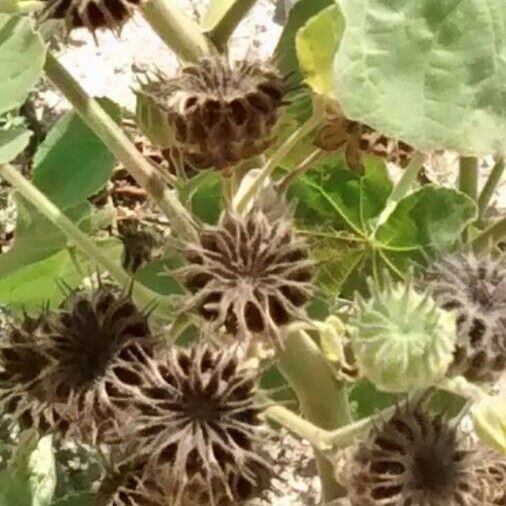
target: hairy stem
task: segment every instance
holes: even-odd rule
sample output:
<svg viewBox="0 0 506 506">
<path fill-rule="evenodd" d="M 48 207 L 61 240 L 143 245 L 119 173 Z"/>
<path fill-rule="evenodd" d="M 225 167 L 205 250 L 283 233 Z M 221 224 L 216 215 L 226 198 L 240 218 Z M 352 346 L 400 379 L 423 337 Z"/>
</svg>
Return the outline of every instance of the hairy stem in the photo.
<svg viewBox="0 0 506 506">
<path fill-rule="evenodd" d="M 96 101 L 87 95 L 78 83 L 51 53 L 48 53 L 45 68 L 46 74 L 74 107 L 79 116 L 104 143 L 135 179 L 157 203 L 170 220 L 171 226 L 177 235 L 184 238 L 191 238 L 196 234 L 192 217 L 179 200 L 176 193 L 167 187 L 157 172 L 155 167 L 141 154 L 121 129 Z"/>
<path fill-rule="evenodd" d="M 208 36 L 220 51 L 225 51 L 229 39 L 238 25 L 244 18 L 256 2 L 256 0 L 235 0 L 221 18 L 207 33 Z"/>
<path fill-rule="evenodd" d="M 501 179 L 503 174 L 506 166 L 503 158 L 497 160 L 491 171 L 483 188 L 480 194 L 478 199 L 479 211 L 479 217 L 481 221 L 484 218 L 489 205 L 495 191 Z"/>
<path fill-rule="evenodd" d="M 265 181 L 269 178 L 274 170 L 291 151 L 308 135 L 317 127 L 321 120 L 323 112 L 323 105 L 318 102 L 315 105 L 313 114 L 310 119 L 297 130 L 275 151 L 267 162 L 262 168 L 246 189 L 237 196 L 234 206 L 239 213 L 244 211 L 251 199 L 255 196 L 262 186 Z"/>
<path fill-rule="evenodd" d="M 19 194 L 36 207 L 39 212 L 47 218 L 65 234 L 76 246 L 92 260 L 97 262 L 103 269 L 107 270 L 114 279 L 125 288 L 129 288 L 132 284 L 132 279 L 130 275 L 114 262 L 84 233 L 54 204 L 38 189 L 11 165 L 0 165 L 0 177 L 4 179 L 19 192 Z M 161 299 L 159 295 L 134 281 L 132 293 L 139 305 L 146 306 L 152 304 L 154 300 Z"/>
<path fill-rule="evenodd" d="M 337 380 L 330 366 L 323 356 L 317 345 L 305 331 L 297 330 L 287 334 L 284 341 L 284 349 L 280 350 L 277 355 L 279 369 L 293 388 L 298 398 L 303 415 L 312 423 L 325 430 L 332 430 L 349 424 L 352 419 L 346 389 L 344 385 Z M 345 491 L 335 480 L 333 466 L 316 447 L 316 458 L 323 491 L 324 500 L 329 501 L 344 495 Z"/>
<path fill-rule="evenodd" d="M 478 159 L 475 157 L 461 157 L 459 165 L 459 178 L 458 182 L 460 191 L 466 194 L 474 200 L 477 200 L 478 188 Z"/>
<path fill-rule="evenodd" d="M 472 241 L 472 245 L 473 249 L 476 253 L 484 252 L 490 247 L 494 245 L 499 241 L 506 238 L 506 217 L 498 220 L 492 225 L 485 230 L 480 234 Z"/>
<path fill-rule="evenodd" d="M 145 18 L 158 35 L 165 43 L 177 56 L 183 60 L 193 62 L 197 61 L 203 56 L 210 52 L 210 47 L 208 39 L 201 31 L 200 27 L 180 9 L 174 0 L 149 0 L 145 2 L 141 2 L 141 10 Z"/>
<path fill-rule="evenodd" d="M 381 225 L 385 223 L 401 199 L 405 197 L 411 189 L 416 180 L 424 161 L 424 155 L 417 151 L 412 158 L 408 166 L 404 171 L 400 179 L 394 187 L 388 199 L 384 209 L 380 215 L 376 224 L 375 230 L 378 230 Z"/>
</svg>

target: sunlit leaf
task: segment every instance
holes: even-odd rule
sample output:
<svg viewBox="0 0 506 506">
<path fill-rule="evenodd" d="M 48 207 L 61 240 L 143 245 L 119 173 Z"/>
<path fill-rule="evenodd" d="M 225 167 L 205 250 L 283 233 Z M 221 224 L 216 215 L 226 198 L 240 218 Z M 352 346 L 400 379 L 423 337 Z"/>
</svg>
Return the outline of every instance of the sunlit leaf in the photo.
<svg viewBox="0 0 506 506">
<path fill-rule="evenodd" d="M 334 72 L 337 96 L 346 115 L 351 119 L 365 123 L 390 136 L 400 139 L 422 150 L 453 149 L 468 155 L 503 153 L 506 149 L 506 94 L 503 89 L 506 76 L 506 3 L 502 0 L 338 0 L 346 20 L 346 29 L 335 61 Z"/>
<path fill-rule="evenodd" d="M 296 49 L 300 67 L 307 83 L 315 92 L 328 97 L 333 97 L 335 93 L 333 81 L 333 61 L 344 31 L 344 19 L 339 8 L 333 4 L 311 18 L 298 32 L 296 38 Z"/>
<path fill-rule="evenodd" d="M 45 59 L 45 46 L 41 36 L 33 28 L 32 20 L 27 17 L 15 16 L 0 14 L 0 114 L 22 105 L 31 90 L 38 81 L 41 75 Z"/>
</svg>

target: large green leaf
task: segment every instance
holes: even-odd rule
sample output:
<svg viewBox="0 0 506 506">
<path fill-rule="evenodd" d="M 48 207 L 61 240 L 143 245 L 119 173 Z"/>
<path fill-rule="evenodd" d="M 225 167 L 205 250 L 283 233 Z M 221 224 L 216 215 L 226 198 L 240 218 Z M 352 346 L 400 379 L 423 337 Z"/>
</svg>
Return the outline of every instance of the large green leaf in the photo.
<svg viewBox="0 0 506 506">
<path fill-rule="evenodd" d="M 45 59 L 45 46 L 41 36 L 33 28 L 30 18 L 0 14 L 0 114 L 20 106 L 26 99 L 28 94 L 38 81 L 41 75 Z"/>
<path fill-rule="evenodd" d="M 316 170 L 311 170 L 292 185 L 291 196 L 299 201 L 297 216 L 305 228 L 321 228 L 337 230 L 350 230 L 361 236 L 366 236 L 370 228 L 370 221 L 380 214 L 392 189 L 392 184 L 389 178 L 385 165 L 381 160 L 374 158 L 368 158 L 364 161 L 365 167 L 365 174 L 361 176 L 347 169 L 341 159 L 326 164 Z"/>
<path fill-rule="evenodd" d="M 465 194 L 449 188 L 439 188 L 431 185 L 424 187 L 401 200 L 385 223 L 379 227 L 376 236 L 382 247 L 396 251 L 407 251 L 423 248 L 443 248 L 452 244 L 459 237 L 463 230 L 476 216 L 476 204 Z"/>
<path fill-rule="evenodd" d="M 222 208 L 222 187 L 220 175 L 211 171 L 205 171 L 192 178 L 181 191 L 181 198 L 188 206 L 196 216 L 206 223 L 213 224 L 217 222 Z"/>
<path fill-rule="evenodd" d="M 5 164 L 11 161 L 25 149 L 29 142 L 32 133 L 24 128 L 12 128 L 7 130 L 0 130 L 0 164 Z"/>
<path fill-rule="evenodd" d="M 285 74 L 290 76 L 291 81 L 300 81 L 302 78 L 299 67 L 295 43 L 298 30 L 312 17 L 322 10 L 334 4 L 334 0 L 299 0 L 290 11 L 289 17 L 275 51 L 276 53 L 276 59 L 279 69 Z"/>
<path fill-rule="evenodd" d="M 91 262 L 80 253 L 72 249 L 65 249 L 39 261 L 27 264 L 15 270 L 0 278 L 0 303 L 9 305 L 11 309 L 19 311 L 23 309 L 29 312 L 39 312 L 42 306 L 47 303 L 51 307 L 57 306 L 64 298 L 65 294 L 61 287 L 62 283 L 71 288 L 77 287 L 84 277 L 98 271 L 98 266 Z M 115 239 L 97 243 L 113 260 L 119 262 L 122 249 L 121 243 Z"/>
<path fill-rule="evenodd" d="M 340 10 L 335 4 L 320 12 L 309 20 L 298 32 L 296 38 L 296 48 L 299 64 L 306 81 L 315 92 L 326 96 L 333 97 L 335 93 L 333 82 L 333 61 L 344 31 L 344 19 Z"/>
<path fill-rule="evenodd" d="M 180 267 L 185 263 L 181 256 L 173 254 L 163 258 L 152 261 L 136 273 L 136 279 L 144 285 L 156 292 L 165 295 L 183 294 L 184 290 L 176 279 L 171 275 L 171 271 Z"/>
<path fill-rule="evenodd" d="M 337 96 L 345 113 L 349 118 L 363 122 L 388 135 L 401 139 L 422 150 L 453 149 L 468 155 L 503 153 L 506 149 L 506 96 L 504 84 L 506 80 L 506 2 L 499 0 L 339 0 L 346 20 L 346 28 L 335 62 L 334 71 Z"/>
<path fill-rule="evenodd" d="M 58 121 L 39 148 L 34 159 L 33 178 L 33 183 L 57 205 L 64 210 L 82 202 L 100 190 L 109 178 L 115 165 L 115 159 L 109 150 L 95 134 L 82 121 L 75 112 L 69 112 Z M 115 120 L 119 121 L 121 113 L 118 107 L 111 102 L 102 100 L 102 104 Z"/>
</svg>

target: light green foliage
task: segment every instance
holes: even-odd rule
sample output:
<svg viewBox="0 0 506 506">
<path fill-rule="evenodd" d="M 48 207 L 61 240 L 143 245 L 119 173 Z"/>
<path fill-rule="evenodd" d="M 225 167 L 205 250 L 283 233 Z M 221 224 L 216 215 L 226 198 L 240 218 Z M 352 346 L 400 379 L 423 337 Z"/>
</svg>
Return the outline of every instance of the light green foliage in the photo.
<svg viewBox="0 0 506 506">
<path fill-rule="evenodd" d="M 209 171 L 204 171 L 191 179 L 182 189 L 180 193 L 181 198 L 192 211 L 196 217 L 206 223 L 213 224 L 217 222 L 222 208 L 222 183 L 219 174 Z"/>
<path fill-rule="evenodd" d="M 340 10 L 337 6 L 333 5 L 323 10 L 311 19 L 297 32 L 296 41 L 296 48 L 299 64 L 306 82 L 316 93 L 333 98 L 335 93 L 333 83 L 333 61 L 344 31 L 344 20 Z"/>
<path fill-rule="evenodd" d="M 0 13 L 0 114 L 22 105 L 31 89 L 35 86 L 40 77 L 45 59 L 45 47 L 41 37 L 33 28 L 31 20 L 27 17 L 11 16 Z"/>
<path fill-rule="evenodd" d="M 5 164 L 11 161 L 25 149 L 28 144 L 31 134 L 31 132 L 23 128 L 11 128 L 7 130 L 0 130 L 0 164 Z"/>
<path fill-rule="evenodd" d="M 503 153 L 506 148 L 506 95 L 503 90 L 506 77 L 506 3 L 502 0 L 339 0 L 346 22 L 346 29 L 335 61 L 334 72 L 337 96 L 348 118 L 363 122 L 392 137 L 401 139 L 422 150 L 441 149 L 453 149 L 468 155 Z"/>
<path fill-rule="evenodd" d="M 107 148 L 74 112 L 68 112 L 55 125 L 39 148 L 34 159 L 33 183 L 56 204 L 63 209 L 77 205 L 99 191 L 110 177 L 116 162 L 114 157 Z M 100 100 L 102 104 L 113 118 L 119 123 L 121 116 L 121 111 L 117 105 L 109 101 Z"/>
</svg>

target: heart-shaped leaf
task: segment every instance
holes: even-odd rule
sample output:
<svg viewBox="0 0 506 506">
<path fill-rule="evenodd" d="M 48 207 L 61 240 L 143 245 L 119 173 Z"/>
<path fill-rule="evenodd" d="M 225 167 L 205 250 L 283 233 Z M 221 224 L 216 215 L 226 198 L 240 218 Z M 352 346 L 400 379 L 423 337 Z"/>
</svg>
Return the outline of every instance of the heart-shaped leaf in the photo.
<svg viewBox="0 0 506 506">
<path fill-rule="evenodd" d="M 339 0 L 346 22 L 346 29 L 335 61 L 334 72 L 337 97 L 347 117 L 365 123 L 387 135 L 400 139 L 421 150 L 454 149 L 463 154 L 474 155 L 497 153 L 503 154 L 506 149 L 506 95 L 504 85 L 506 78 L 506 3 L 502 0 Z"/>
</svg>

